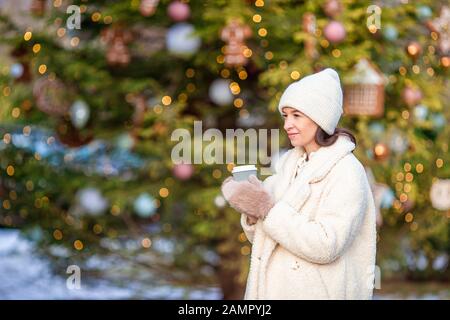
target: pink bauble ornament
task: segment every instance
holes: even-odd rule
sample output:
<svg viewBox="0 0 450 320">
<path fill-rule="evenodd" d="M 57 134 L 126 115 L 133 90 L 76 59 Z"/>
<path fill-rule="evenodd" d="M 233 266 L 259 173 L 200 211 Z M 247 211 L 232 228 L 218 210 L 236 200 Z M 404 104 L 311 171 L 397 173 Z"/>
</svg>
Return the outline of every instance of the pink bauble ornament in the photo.
<svg viewBox="0 0 450 320">
<path fill-rule="evenodd" d="M 409 86 L 405 87 L 402 93 L 402 96 L 405 102 L 408 106 L 414 106 L 418 104 L 422 99 L 422 93 L 420 89 Z"/>
<path fill-rule="evenodd" d="M 326 25 L 324 29 L 324 34 L 327 39 L 328 40 L 332 43 L 338 43 L 344 40 L 346 35 L 346 32 L 344 27 L 343 24 L 337 21 L 332 21 Z"/>
<path fill-rule="evenodd" d="M 179 163 L 181 164 L 176 164 L 173 169 L 173 173 L 175 177 L 181 180 L 187 180 L 192 176 L 194 169 L 195 168 L 191 165 L 193 164 Z"/>
<path fill-rule="evenodd" d="M 179 1 L 174 1 L 168 6 L 168 10 L 167 11 L 170 18 L 175 21 L 178 22 L 187 20 L 190 16 L 190 10 L 189 5 L 186 4 Z"/>
</svg>

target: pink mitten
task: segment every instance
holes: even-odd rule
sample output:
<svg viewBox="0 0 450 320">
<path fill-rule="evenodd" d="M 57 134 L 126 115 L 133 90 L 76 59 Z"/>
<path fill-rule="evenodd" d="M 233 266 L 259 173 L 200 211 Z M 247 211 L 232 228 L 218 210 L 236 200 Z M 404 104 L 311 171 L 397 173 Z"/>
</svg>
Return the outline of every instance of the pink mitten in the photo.
<svg viewBox="0 0 450 320">
<path fill-rule="evenodd" d="M 234 208 L 240 212 L 254 218 L 263 219 L 274 205 L 272 198 L 269 193 L 265 190 L 261 181 L 256 178 L 258 177 L 251 175 L 247 181 L 238 182 L 229 178 L 225 180 L 222 186 L 222 192 L 225 198 L 230 204 Z"/>
</svg>

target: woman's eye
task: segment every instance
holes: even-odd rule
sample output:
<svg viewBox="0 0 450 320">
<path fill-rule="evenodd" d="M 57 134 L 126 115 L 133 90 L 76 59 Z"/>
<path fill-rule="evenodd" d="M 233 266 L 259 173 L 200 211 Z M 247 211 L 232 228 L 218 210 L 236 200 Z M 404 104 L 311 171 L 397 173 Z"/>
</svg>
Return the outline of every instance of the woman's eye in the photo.
<svg viewBox="0 0 450 320">
<path fill-rule="evenodd" d="M 282 114 L 282 117 L 284 118 L 288 117 L 284 114 Z"/>
<path fill-rule="evenodd" d="M 298 114 L 294 114 L 294 117 L 298 118 L 299 117 L 302 115 Z"/>
</svg>

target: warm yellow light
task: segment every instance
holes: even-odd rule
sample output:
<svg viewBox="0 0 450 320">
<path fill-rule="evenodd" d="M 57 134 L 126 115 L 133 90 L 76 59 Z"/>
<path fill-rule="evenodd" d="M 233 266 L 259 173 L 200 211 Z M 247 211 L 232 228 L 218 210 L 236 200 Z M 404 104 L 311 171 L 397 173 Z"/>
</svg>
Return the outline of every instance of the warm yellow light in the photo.
<svg viewBox="0 0 450 320">
<path fill-rule="evenodd" d="M 234 82 L 232 82 L 229 87 L 230 87 L 230 89 L 232 93 L 232 94 L 236 95 L 240 93 L 240 88 L 238 83 Z"/>
<path fill-rule="evenodd" d="M 242 99 L 240 98 L 238 98 L 234 100 L 234 106 L 237 108 L 241 108 L 243 105 L 244 104 Z"/>
<path fill-rule="evenodd" d="M 96 12 L 92 14 L 91 18 L 93 22 L 98 22 L 101 18 L 101 13 L 97 12 Z"/>
<path fill-rule="evenodd" d="M 262 22 L 261 21 L 262 19 L 261 15 L 257 14 L 256 13 L 253 17 L 253 21 L 256 23 Z"/>
<path fill-rule="evenodd" d="M 295 70 L 291 72 L 290 77 L 294 80 L 298 80 L 300 77 L 300 73 L 297 71 Z"/>
<path fill-rule="evenodd" d="M 164 198 L 166 198 L 169 194 L 169 190 L 166 188 L 161 188 L 159 191 L 159 195 Z"/>
<path fill-rule="evenodd" d="M 162 104 L 166 106 L 170 105 L 172 101 L 171 97 L 169 96 L 164 96 L 162 99 Z"/>
<path fill-rule="evenodd" d="M 414 218 L 412 212 L 411 214 L 410 212 L 406 214 L 405 217 L 405 221 L 408 223 L 412 222 L 413 218 Z"/>
<path fill-rule="evenodd" d="M 77 239 L 74 243 L 74 247 L 75 249 L 80 251 L 81 250 L 82 250 L 84 246 L 83 245 L 82 241 L 78 240 Z"/>
<path fill-rule="evenodd" d="M 146 248 L 150 248 L 152 243 L 150 239 L 148 238 L 144 238 L 141 242 L 142 247 Z"/>
<path fill-rule="evenodd" d="M 41 49 L 41 45 L 39 44 L 34 44 L 32 49 L 34 53 L 38 53 Z"/>
<path fill-rule="evenodd" d="M 14 109 L 13 107 L 12 113 L 12 117 L 17 118 L 20 116 L 20 109 L 16 107 Z"/>
<path fill-rule="evenodd" d="M 258 31 L 258 35 L 262 37 L 265 37 L 267 34 L 267 30 L 264 28 L 260 28 Z"/>
<path fill-rule="evenodd" d="M 186 77 L 191 78 L 193 78 L 195 75 L 195 70 L 191 68 L 188 68 L 185 73 L 186 75 Z"/>
<path fill-rule="evenodd" d="M 48 67 L 44 64 L 41 64 L 38 69 L 38 70 L 40 74 L 44 74 L 46 72 L 47 68 Z"/>
<path fill-rule="evenodd" d="M 270 51 L 269 51 L 265 53 L 265 57 L 268 61 L 269 60 L 273 59 L 273 53 Z"/>
<path fill-rule="evenodd" d="M 53 237 L 57 240 L 61 240 L 63 237 L 63 235 L 61 231 L 57 229 L 53 232 Z"/>
<path fill-rule="evenodd" d="M 28 32 L 25 32 L 24 36 L 24 40 L 27 41 L 29 41 L 32 37 L 32 32 L 30 31 L 26 31 Z"/>
<path fill-rule="evenodd" d="M 13 176 L 15 172 L 15 170 L 13 166 L 11 165 L 9 165 L 6 170 L 6 171 L 9 176 Z"/>
<path fill-rule="evenodd" d="M 243 70 L 239 72 L 238 75 L 241 80 L 245 80 L 246 79 L 248 75 L 246 71 L 244 70 Z"/>
</svg>

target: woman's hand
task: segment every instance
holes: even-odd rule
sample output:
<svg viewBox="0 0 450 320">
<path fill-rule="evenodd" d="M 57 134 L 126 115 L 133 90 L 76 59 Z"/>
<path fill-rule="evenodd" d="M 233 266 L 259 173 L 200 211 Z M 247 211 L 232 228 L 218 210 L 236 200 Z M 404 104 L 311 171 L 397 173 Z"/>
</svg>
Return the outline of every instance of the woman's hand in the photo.
<svg viewBox="0 0 450 320">
<path fill-rule="evenodd" d="M 254 223 L 256 219 L 264 219 L 267 214 L 275 203 L 269 193 L 265 190 L 261 181 L 257 177 L 253 175 L 249 177 L 248 181 L 240 181 L 240 182 L 233 180 L 231 176 L 225 180 L 222 185 L 222 193 L 224 197 L 234 209 L 249 216 Z"/>
</svg>

